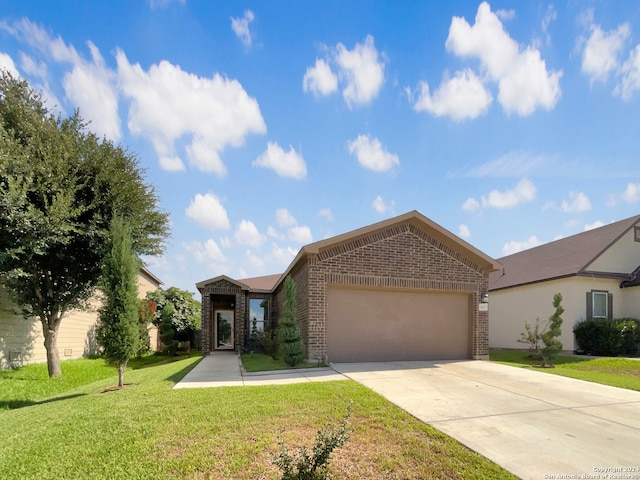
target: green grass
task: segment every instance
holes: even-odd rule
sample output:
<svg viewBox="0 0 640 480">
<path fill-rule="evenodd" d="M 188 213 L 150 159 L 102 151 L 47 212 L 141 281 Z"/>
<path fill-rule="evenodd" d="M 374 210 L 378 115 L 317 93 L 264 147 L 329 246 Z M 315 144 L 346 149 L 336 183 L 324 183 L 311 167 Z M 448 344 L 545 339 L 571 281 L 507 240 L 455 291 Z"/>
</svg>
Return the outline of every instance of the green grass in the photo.
<svg viewBox="0 0 640 480">
<path fill-rule="evenodd" d="M 289 447 L 312 443 L 317 429 L 329 422 L 335 423 L 343 416 L 349 400 L 354 400 L 351 419 L 354 430 L 349 441 L 332 456 L 331 470 L 335 479 L 412 479 L 435 478 L 460 479 L 511 479 L 515 477 L 436 430 L 424 424 L 368 389 L 352 381 L 305 383 L 291 385 L 171 390 L 172 386 L 200 360 L 192 357 L 128 371 L 124 379 L 133 385 L 121 390 L 100 393 L 115 383 L 115 376 L 58 392 L 61 396 L 27 407 L 1 411 L 0 476 L 3 480 L 24 479 L 276 479 L 280 477 L 271 459 L 278 453 L 278 437 L 280 433 Z"/>
<path fill-rule="evenodd" d="M 255 372 L 287 369 L 296 368 L 311 368 L 321 366 L 317 363 L 303 362 L 295 367 L 291 367 L 286 364 L 283 359 L 278 359 L 274 360 L 271 356 L 261 353 L 242 354 L 241 359 L 244 367 L 247 372 Z"/>
<path fill-rule="evenodd" d="M 542 362 L 527 357 L 529 352 L 521 350 L 490 350 L 490 360 L 508 365 L 526 368 L 534 368 L 539 371 L 621 388 L 640 391 L 640 360 L 607 357 L 595 358 L 561 355 L 552 360 L 556 368 L 536 368 Z"/>
</svg>

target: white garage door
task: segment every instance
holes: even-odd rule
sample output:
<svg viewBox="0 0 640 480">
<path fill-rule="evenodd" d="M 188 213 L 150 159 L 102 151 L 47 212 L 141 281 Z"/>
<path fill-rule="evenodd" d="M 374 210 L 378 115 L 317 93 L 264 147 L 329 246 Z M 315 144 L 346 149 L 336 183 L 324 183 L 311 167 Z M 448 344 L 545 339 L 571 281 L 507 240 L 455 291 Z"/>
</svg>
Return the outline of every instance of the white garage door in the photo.
<svg viewBox="0 0 640 480">
<path fill-rule="evenodd" d="M 336 287 L 327 287 L 327 349 L 329 361 L 336 362 L 466 359 L 470 357 L 470 294 L 385 290 L 355 289 Z"/>
</svg>

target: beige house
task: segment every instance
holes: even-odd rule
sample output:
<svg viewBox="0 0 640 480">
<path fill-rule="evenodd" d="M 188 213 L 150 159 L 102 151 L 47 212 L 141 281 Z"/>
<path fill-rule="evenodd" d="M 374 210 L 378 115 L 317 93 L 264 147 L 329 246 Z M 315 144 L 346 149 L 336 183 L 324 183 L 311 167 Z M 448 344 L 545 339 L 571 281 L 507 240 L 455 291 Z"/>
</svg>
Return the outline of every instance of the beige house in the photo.
<svg viewBox="0 0 640 480">
<path fill-rule="evenodd" d="M 563 296 L 564 311 L 561 341 L 565 350 L 571 351 L 577 348 L 573 333 L 573 327 L 577 322 L 589 318 L 619 318 L 623 317 L 640 318 L 640 215 L 498 259 L 502 265 L 501 269 L 490 274 L 489 281 L 490 303 L 489 324 L 489 343 L 492 348 L 526 348 L 525 344 L 517 342 L 527 320 L 533 324 L 537 316 L 545 322 L 554 311 L 552 304 L 554 294 L 560 292 Z"/>
<path fill-rule="evenodd" d="M 35 318 L 31 321 L 26 320 L 17 312 L 13 312 L 18 309 L 9 299 L 8 293 L 0 286 L 0 369 L 31 363 L 46 362 L 46 353 L 41 323 Z M 97 320 L 97 310 L 100 305 L 98 298 L 91 301 L 92 308 L 88 311 L 73 311 L 67 314 L 61 323 L 58 337 L 58 348 L 61 359 L 75 358 L 96 353 L 98 348 L 95 338 L 95 327 Z M 144 298 L 148 292 L 159 288 L 162 283 L 159 279 L 145 268 L 141 268 L 138 277 L 138 292 L 139 298 Z M 157 349 L 158 339 L 157 327 L 150 325 L 150 343 L 153 350 Z"/>
<path fill-rule="evenodd" d="M 479 359 L 488 357 L 488 317 L 483 299 L 487 294 L 488 273 L 501 267 L 494 260 L 415 210 L 403 215 L 304 246 L 283 274 L 237 280 L 221 274 L 195 284 L 202 295 L 202 346 L 204 355 L 216 350 L 247 351 L 251 332 L 273 329 L 282 310 L 284 280 L 289 274 L 296 282 L 298 319 L 308 359 L 333 362 L 447 359 Z"/>
</svg>

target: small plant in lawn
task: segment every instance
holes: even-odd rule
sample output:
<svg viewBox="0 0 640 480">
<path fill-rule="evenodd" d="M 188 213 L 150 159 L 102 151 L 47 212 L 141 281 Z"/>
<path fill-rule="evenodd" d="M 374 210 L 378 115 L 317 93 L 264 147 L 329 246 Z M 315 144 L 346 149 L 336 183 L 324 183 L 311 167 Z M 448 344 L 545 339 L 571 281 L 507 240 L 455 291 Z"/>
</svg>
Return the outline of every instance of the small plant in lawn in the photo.
<svg viewBox="0 0 640 480">
<path fill-rule="evenodd" d="M 521 337 L 516 341 L 519 343 L 528 344 L 533 357 L 538 358 L 540 357 L 540 345 L 541 339 L 540 337 L 541 321 L 539 316 L 537 316 L 533 328 L 529 320 L 525 321 L 525 332 L 521 332 Z"/>
<path fill-rule="evenodd" d="M 290 454 L 282 437 L 279 438 L 280 453 L 272 462 L 282 470 L 282 480 L 324 480 L 329 478 L 328 468 L 331 454 L 335 449 L 343 446 L 348 440 L 352 429 L 348 423 L 353 402 L 352 400 L 348 405 L 346 414 L 334 429 L 329 424 L 317 431 L 315 442 L 311 452 L 305 447 L 298 448 L 294 454 Z"/>
<path fill-rule="evenodd" d="M 540 337 L 545 346 L 539 351 L 542 358 L 542 367 L 549 367 L 553 366 L 548 362 L 562 350 L 562 343 L 557 339 L 561 334 L 561 327 L 563 320 L 561 316 L 564 311 L 564 309 L 561 304 L 563 298 L 561 293 L 555 293 L 553 300 L 553 305 L 555 311 L 549 320 L 544 332 L 540 334 Z"/>
<path fill-rule="evenodd" d="M 284 303 L 283 314 L 279 321 L 278 336 L 279 350 L 280 354 L 287 365 L 294 367 L 304 359 L 304 348 L 300 330 L 297 323 L 296 304 L 296 292 L 295 283 L 289 275 L 285 280 L 284 286 L 285 292 L 285 299 Z"/>
</svg>

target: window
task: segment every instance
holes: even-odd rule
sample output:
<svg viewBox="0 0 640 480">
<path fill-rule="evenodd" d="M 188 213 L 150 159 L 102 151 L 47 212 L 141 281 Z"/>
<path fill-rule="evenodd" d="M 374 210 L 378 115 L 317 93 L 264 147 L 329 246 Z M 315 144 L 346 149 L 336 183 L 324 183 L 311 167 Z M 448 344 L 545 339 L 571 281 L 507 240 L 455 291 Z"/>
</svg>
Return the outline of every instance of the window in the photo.
<svg viewBox="0 0 640 480">
<path fill-rule="evenodd" d="M 635 226 L 634 229 L 634 241 L 636 242 L 640 242 L 640 226 Z"/>
<path fill-rule="evenodd" d="M 587 319 L 612 319 L 612 311 L 613 295 L 607 291 L 599 290 L 593 290 L 587 293 Z"/>
<path fill-rule="evenodd" d="M 262 332 L 269 328 L 269 317 L 268 313 L 269 309 L 269 299 L 250 299 L 249 304 L 249 334 L 256 334 Z"/>
</svg>

